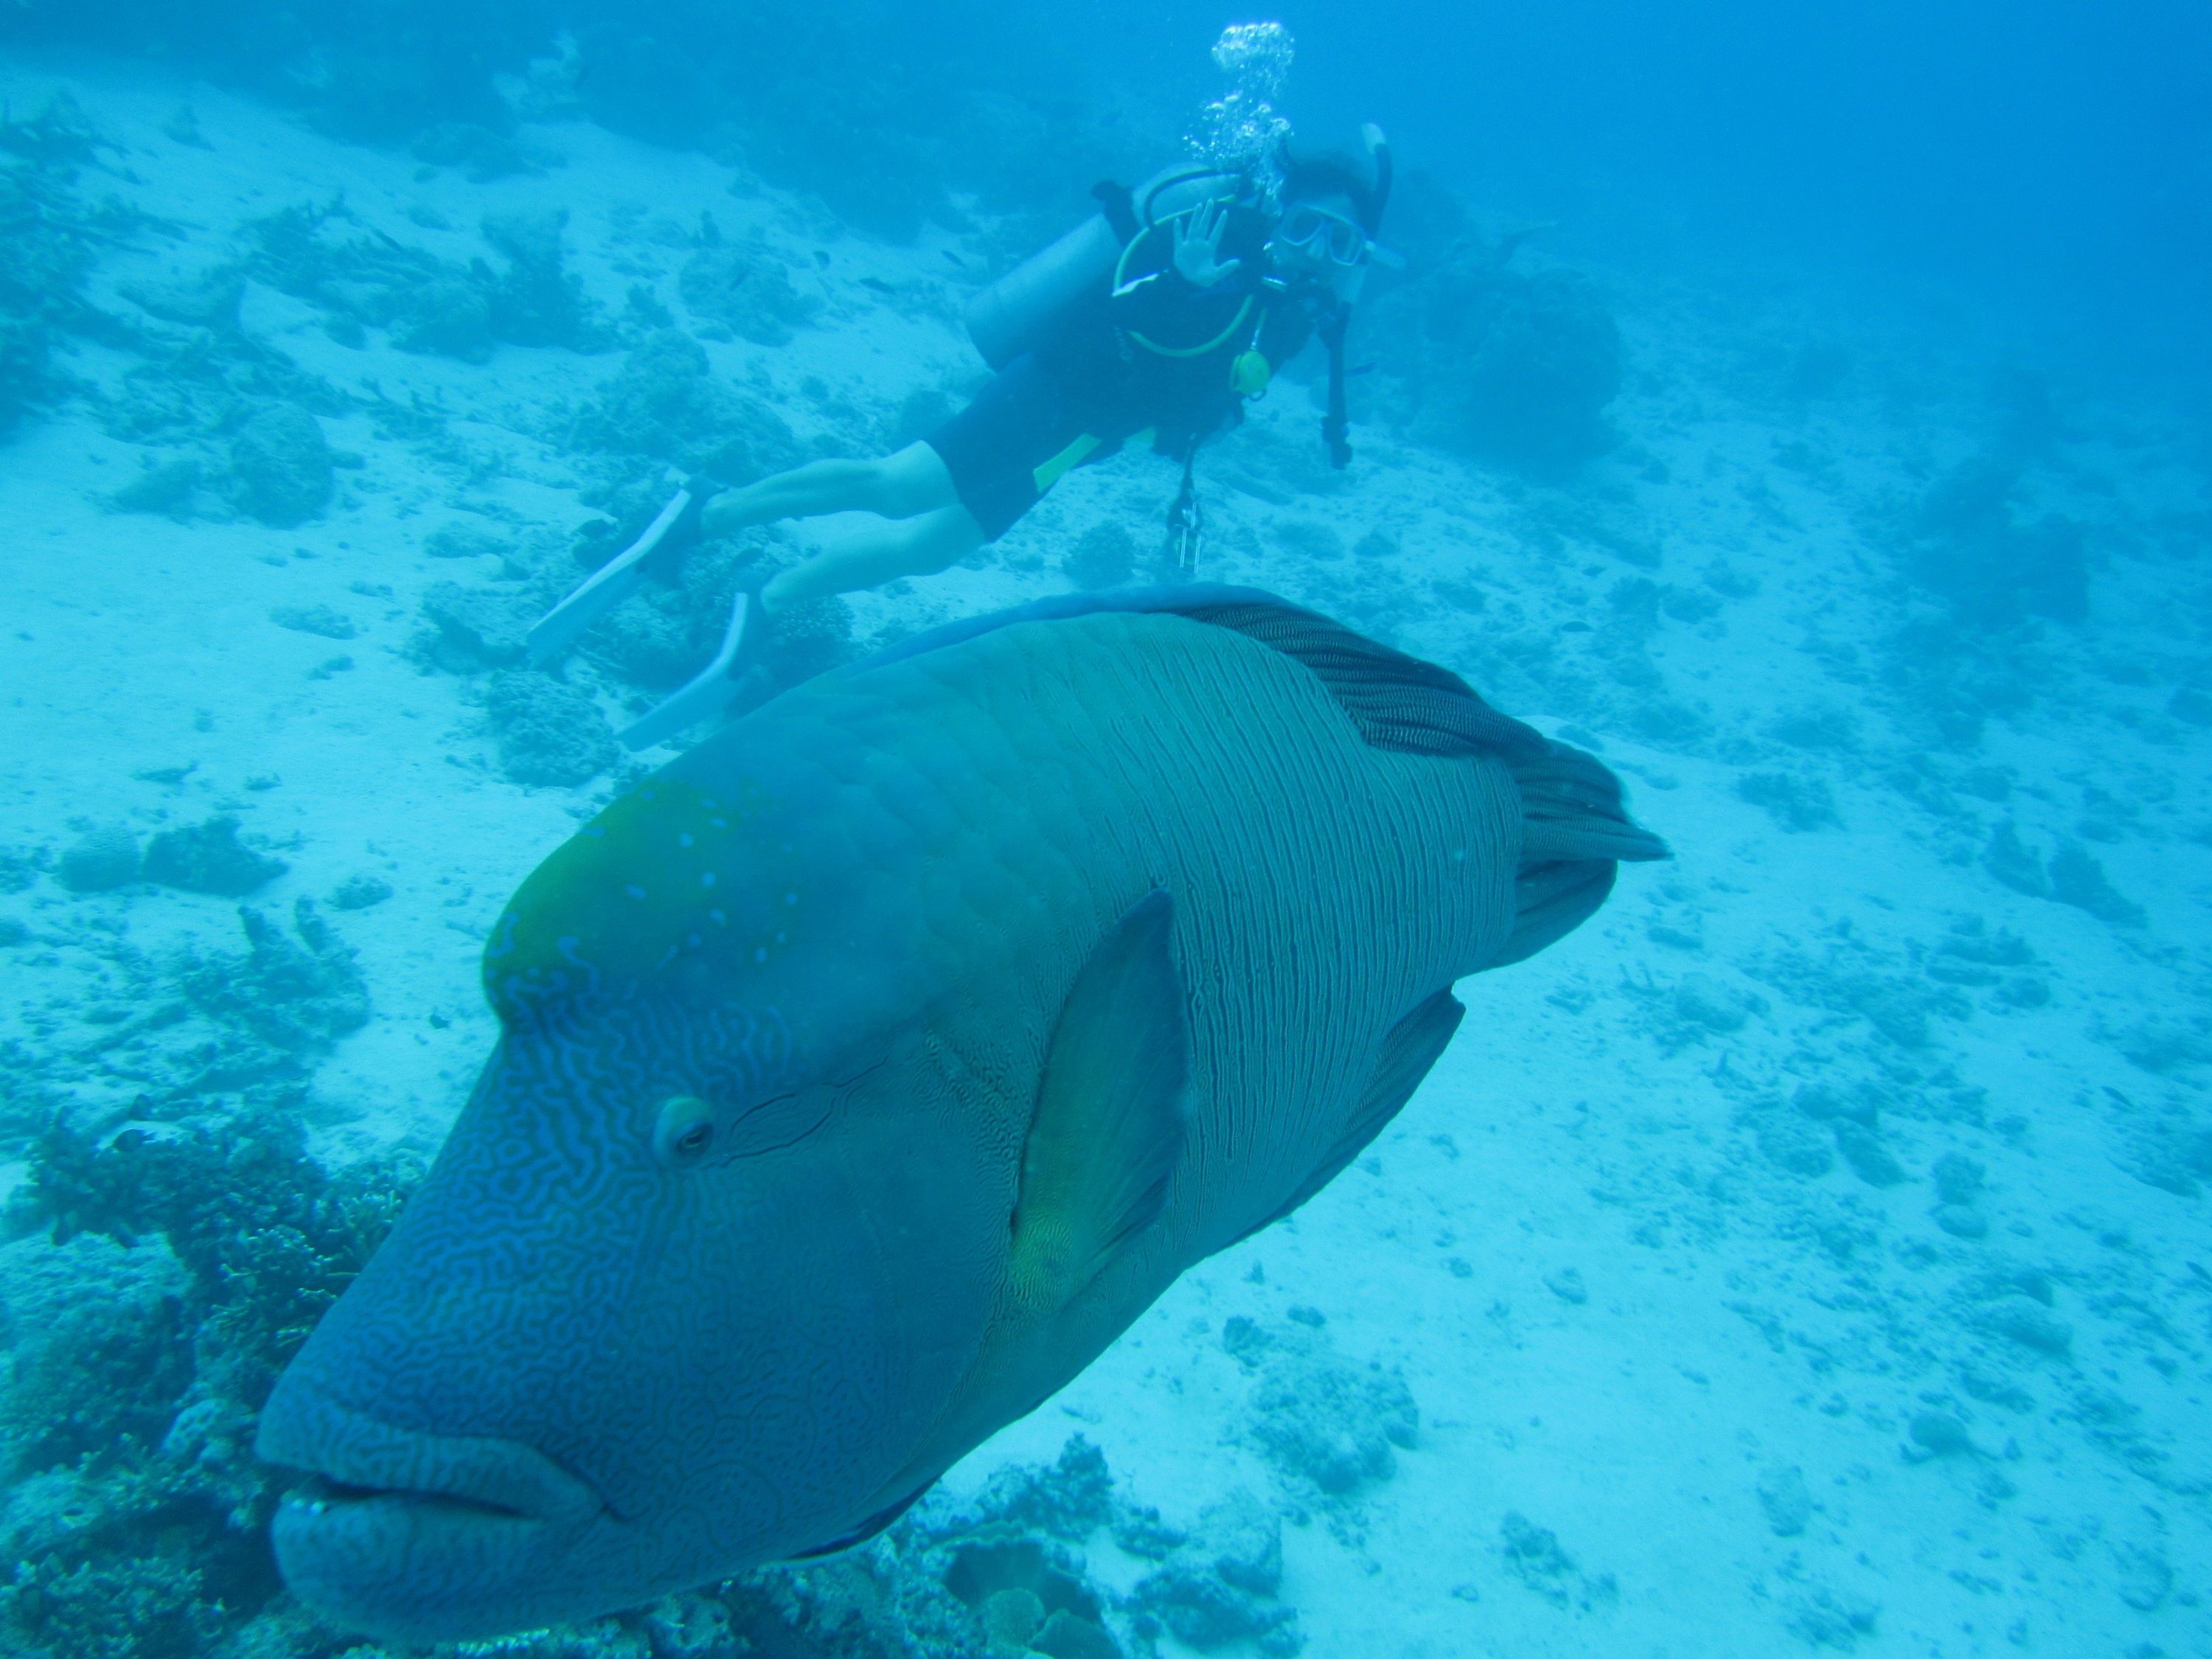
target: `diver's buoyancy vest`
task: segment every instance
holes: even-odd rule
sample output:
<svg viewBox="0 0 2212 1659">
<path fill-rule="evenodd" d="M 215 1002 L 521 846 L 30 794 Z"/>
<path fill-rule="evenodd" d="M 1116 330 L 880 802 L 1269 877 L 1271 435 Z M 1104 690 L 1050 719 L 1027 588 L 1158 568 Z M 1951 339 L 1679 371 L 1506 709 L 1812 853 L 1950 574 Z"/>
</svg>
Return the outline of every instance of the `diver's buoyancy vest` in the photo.
<svg viewBox="0 0 2212 1659">
<path fill-rule="evenodd" d="M 1255 289 L 1193 290 L 1197 301 L 1192 319 L 1196 331 L 1187 337 L 1159 337 L 1158 334 L 1124 323 L 1122 331 L 1134 346 L 1158 357 L 1187 359 L 1207 356 L 1241 338 L 1247 349 L 1255 343 L 1262 316 L 1260 292 Z M 1163 216 L 1155 224 L 1138 229 L 1120 253 L 1111 273 L 1112 290 L 1118 301 L 1130 284 L 1167 276 L 1172 269 L 1172 245 L 1176 223 L 1198 210 L 1196 205 Z"/>
<path fill-rule="evenodd" d="M 1040 342 L 1054 321 L 1086 295 L 1114 283 L 1140 242 L 1208 200 L 1243 196 L 1247 174 L 1199 163 L 1185 163 L 1163 170 L 1131 191 L 1105 182 L 1094 189 L 1101 210 L 975 295 L 963 318 L 973 342 L 990 368 L 998 371 Z M 1328 379 L 1322 434 L 1334 469 L 1343 470 L 1352 459 L 1346 397 L 1345 331 L 1351 307 L 1340 302 L 1319 320 L 1318 332 L 1328 356 Z M 1138 335 L 1134 343 L 1163 357 L 1196 356 L 1225 346 L 1249 325 L 1251 336 L 1230 365 L 1230 386 L 1240 398 L 1258 396 L 1268 384 L 1273 368 L 1256 349 L 1258 329 L 1249 299 L 1220 336 L 1195 346 L 1170 347 Z M 1377 215 L 1390 187 L 1390 157 L 1377 132 L 1370 143 L 1376 155 Z"/>
<path fill-rule="evenodd" d="M 1103 210 L 975 295 L 966 308 L 965 320 L 971 339 L 988 364 L 996 371 L 1036 344 L 1058 317 L 1085 295 L 1109 283 L 1133 239 L 1207 200 L 1227 195 L 1244 175 L 1212 166 L 1187 162 L 1164 170 L 1127 194 L 1127 219 L 1120 210 L 1122 203 L 1103 197 Z"/>
</svg>

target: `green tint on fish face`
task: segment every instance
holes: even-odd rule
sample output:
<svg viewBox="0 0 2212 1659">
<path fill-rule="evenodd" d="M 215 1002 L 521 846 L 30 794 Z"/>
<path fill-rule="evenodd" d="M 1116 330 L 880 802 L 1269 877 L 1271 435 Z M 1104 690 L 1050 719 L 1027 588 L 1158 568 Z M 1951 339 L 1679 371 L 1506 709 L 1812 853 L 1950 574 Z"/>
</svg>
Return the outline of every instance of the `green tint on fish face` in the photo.
<svg viewBox="0 0 2212 1659">
<path fill-rule="evenodd" d="M 494 927 L 483 959 L 486 994 L 495 1011 L 509 1022 L 589 984 L 654 982 L 696 988 L 711 998 L 782 953 L 799 922 L 807 884 L 793 848 L 766 844 L 752 831 L 774 806 L 770 796 L 755 783 L 711 793 L 685 781 L 662 776 L 615 800 L 527 877 Z"/>
</svg>

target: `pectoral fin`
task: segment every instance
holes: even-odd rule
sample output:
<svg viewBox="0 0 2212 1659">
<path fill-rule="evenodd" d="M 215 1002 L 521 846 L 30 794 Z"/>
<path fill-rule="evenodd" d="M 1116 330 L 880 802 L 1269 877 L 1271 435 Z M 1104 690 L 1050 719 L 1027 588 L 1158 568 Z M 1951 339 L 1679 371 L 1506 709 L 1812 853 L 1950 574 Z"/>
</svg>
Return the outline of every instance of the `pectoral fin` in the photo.
<svg viewBox="0 0 2212 1659">
<path fill-rule="evenodd" d="M 1106 934 L 1079 974 L 1061 1010 L 1048 1052 L 1024 1154 L 1019 1193 L 1012 1223 L 1011 1273 L 1015 1300 L 1026 1314 L 1042 1317 L 1065 1306 L 1159 1212 L 1184 1140 L 1188 1043 L 1183 990 L 1171 949 L 1173 900 L 1158 889 L 1134 905 Z"/>
</svg>

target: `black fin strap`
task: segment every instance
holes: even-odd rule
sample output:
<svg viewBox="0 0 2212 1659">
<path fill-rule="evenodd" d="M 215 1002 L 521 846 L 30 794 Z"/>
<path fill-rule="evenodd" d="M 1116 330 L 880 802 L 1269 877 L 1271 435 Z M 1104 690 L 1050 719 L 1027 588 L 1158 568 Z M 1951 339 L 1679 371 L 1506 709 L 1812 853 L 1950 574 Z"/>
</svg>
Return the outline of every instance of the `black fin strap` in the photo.
<svg viewBox="0 0 2212 1659">
<path fill-rule="evenodd" d="M 1328 407 L 1322 423 L 1322 435 L 1334 470 L 1346 470 L 1353 456 L 1348 440 L 1348 421 L 1344 354 L 1345 337 L 1351 307 L 1340 303 L 1317 324 L 1317 331 L 1328 354 Z"/>
<path fill-rule="evenodd" d="M 1101 211 L 1117 239 L 1125 246 L 1135 239 L 1140 231 L 1131 191 L 1111 179 L 1099 180 L 1092 187 L 1090 194 L 1101 204 Z"/>
</svg>

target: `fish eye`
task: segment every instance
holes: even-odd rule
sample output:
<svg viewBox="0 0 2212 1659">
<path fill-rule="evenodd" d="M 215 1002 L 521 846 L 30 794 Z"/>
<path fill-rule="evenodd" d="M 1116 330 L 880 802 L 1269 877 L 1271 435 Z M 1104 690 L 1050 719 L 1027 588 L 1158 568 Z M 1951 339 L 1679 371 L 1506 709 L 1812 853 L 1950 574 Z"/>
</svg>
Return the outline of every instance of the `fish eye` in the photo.
<svg viewBox="0 0 2212 1659">
<path fill-rule="evenodd" d="M 684 1167 L 696 1164 L 710 1148 L 714 1136 L 714 1114 L 708 1103 L 694 1097 L 677 1096 L 664 1102 L 659 1109 L 653 1136 L 654 1153 L 665 1165 Z"/>
</svg>

